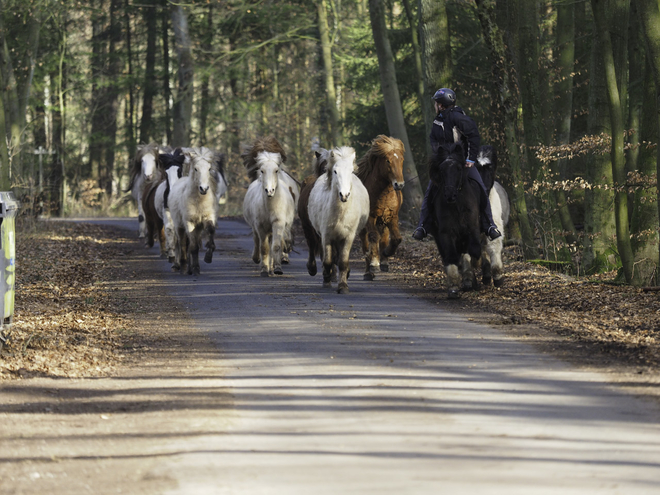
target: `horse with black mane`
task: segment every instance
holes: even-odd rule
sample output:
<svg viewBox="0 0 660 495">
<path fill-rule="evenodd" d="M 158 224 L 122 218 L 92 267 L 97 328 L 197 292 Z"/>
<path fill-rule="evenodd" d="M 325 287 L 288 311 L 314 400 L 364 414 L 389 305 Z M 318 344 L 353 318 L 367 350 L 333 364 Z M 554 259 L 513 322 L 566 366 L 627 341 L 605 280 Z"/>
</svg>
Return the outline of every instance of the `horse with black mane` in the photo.
<svg viewBox="0 0 660 495">
<path fill-rule="evenodd" d="M 476 182 L 469 179 L 462 147 L 457 144 L 451 144 L 440 148 L 430 164 L 429 171 L 430 178 L 438 187 L 438 192 L 433 199 L 431 207 L 433 214 L 433 221 L 430 229 L 443 261 L 448 279 L 448 297 L 452 299 L 460 297 L 460 289 L 471 290 L 478 288 L 474 272 L 481 255 L 480 219 L 480 187 Z"/>
</svg>

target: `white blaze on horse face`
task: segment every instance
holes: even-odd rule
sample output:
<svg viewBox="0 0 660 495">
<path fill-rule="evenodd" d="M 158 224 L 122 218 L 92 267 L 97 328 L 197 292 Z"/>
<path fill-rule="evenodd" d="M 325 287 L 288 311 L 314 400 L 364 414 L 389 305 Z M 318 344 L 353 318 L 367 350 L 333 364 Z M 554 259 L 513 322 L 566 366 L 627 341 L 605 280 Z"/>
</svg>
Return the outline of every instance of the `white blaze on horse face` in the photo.
<svg viewBox="0 0 660 495">
<path fill-rule="evenodd" d="M 154 155 L 149 153 L 142 157 L 141 164 L 142 173 L 145 180 L 152 180 L 154 176 L 156 168 L 156 159 Z"/>
<path fill-rule="evenodd" d="M 210 178 L 211 164 L 207 161 L 203 159 L 199 159 L 194 161 L 192 170 L 192 174 L 194 182 L 198 187 L 200 194 L 205 195 L 209 191 L 210 187 Z"/>
<path fill-rule="evenodd" d="M 180 167 L 174 165 L 169 167 L 166 171 L 167 177 L 167 179 L 170 185 L 171 186 L 177 182 L 179 178 L 179 175 Z"/>
<path fill-rule="evenodd" d="M 398 153 L 393 153 L 394 163 L 391 163 L 392 169 L 397 172 L 396 176 L 391 179 L 392 187 L 397 191 L 402 190 L 405 185 L 405 181 L 403 176 L 402 167 L 403 157 L 399 157 Z M 399 168 L 402 171 L 399 175 Z M 398 165 L 400 161 L 400 166 Z"/>
<path fill-rule="evenodd" d="M 331 155 L 333 163 L 332 168 L 333 180 L 341 201 L 346 202 L 351 194 L 353 173 L 355 164 L 355 152 L 350 153 L 345 157 L 333 151 Z"/>
<path fill-rule="evenodd" d="M 257 164 L 259 165 L 260 179 L 263 187 L 268 197 L 273 197 L 278 186 L 278 182 L 281 159 L 281 157 L 278 153 L 262 152 L 257 155 Z"/>
</svg>

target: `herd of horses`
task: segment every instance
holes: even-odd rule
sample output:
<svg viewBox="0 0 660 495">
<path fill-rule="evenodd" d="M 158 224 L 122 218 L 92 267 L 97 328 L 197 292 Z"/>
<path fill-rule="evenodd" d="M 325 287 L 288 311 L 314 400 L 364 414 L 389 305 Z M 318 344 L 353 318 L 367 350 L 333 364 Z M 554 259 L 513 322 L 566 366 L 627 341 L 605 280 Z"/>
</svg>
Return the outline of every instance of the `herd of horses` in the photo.
<svg viewBox="0 0 660 495">
<path fill-rule="evenodd" d="M 357 161 L 355 149 L 347 146 L 315 150 L 313 160 L 313 172 L 300 183 L 286 167 L 286 151 L 273 136 L 258 138 L 240 154 L 250 182 L 243 200 L 243 217 L 252 230 L 254 245 L 252 260 L 259 265 L 263 277 L 282 275 L 294 242 L 293 227 L 297 212 L 308 248 L 307 270 L 310 276 L 317 275 L 317 257 L 323 264 L 323 287 L 330 287 L 336 279 L 338 294 L 348 294 L 349 257 L 355 238 L 359 235 L 365 260 L 364 280 L 374 280 L 377 271 L 389 271 L 388 259 L 394 255 L 402 239 L 399 229 L 399 212 L 402 204 L 404 145 L 399 139 L 382 135 L 373 140 L 367 153 Z M 153 143 L 139 146 L 132 163 L 130 188 L 138 207 L 139 234 L 150 248 L 158 237 L 161 256 L 168 258 L 174 271 L 195 275 L 200 273 L 199 252 L 206 239 L 204 261 L 211 264 L 215 245 L 214 237 L 221 199 L 227 192 L 224 155 L 208 148 L 168 148 Z M 430 179 L 438 186 L 440 192 L 431 205 L 435 221 L 430 230 L 443 260 L 448 278 L 448 297 L 458 298 L 461 290 L 477 289 L 476 270 L 481 265 L 483 283 L 501 286 L 503 282 L 502 259 L 503 237 L 491 241 L 479 231 L 479 187 L 467 178 L 461 146 L 453 145 L 443 149 L 429 164 Z M 482 146 L 476 164 L 488 189 L 495 222 L 502 233 L 509 217 L 509 203 L 505 191 L 495 179 L 497 160 L 493 147 Z"/>
</svg>

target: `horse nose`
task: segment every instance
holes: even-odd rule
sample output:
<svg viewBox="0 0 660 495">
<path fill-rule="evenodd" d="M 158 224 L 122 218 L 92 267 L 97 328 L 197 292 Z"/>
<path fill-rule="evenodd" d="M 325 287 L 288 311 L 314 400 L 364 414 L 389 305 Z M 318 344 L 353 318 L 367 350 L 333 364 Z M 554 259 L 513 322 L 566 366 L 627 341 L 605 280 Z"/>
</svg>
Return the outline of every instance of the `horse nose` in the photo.
<svg viewBox="0 0 660 495">
<path fill-rule="evenodd" d="M 204 195 L 208 192 L 209 186 L 205 187 L 199 186 L 200 194 Z"/>
<path fill-rule="evenodd" d="M 275 189 L 273 188 L 265 188 L 265 191 L 268 197 L 272 197 L 274 195 L 275 191 Z"/>
<path fill-rule="evenodd" d="M 402 182 L 394 181 L 393 185 L 394 189 L 398 191 L 403 189 L 405 184 L 405 182 Z"/>
<path fill-rule="evenodd" d="M 348 199 L 350 195 L 350 192 L 348 192 L 345 194 L 344 194 L 340 192 L 340 198 L 342 202 L 346 202 Z"/>
</svg>

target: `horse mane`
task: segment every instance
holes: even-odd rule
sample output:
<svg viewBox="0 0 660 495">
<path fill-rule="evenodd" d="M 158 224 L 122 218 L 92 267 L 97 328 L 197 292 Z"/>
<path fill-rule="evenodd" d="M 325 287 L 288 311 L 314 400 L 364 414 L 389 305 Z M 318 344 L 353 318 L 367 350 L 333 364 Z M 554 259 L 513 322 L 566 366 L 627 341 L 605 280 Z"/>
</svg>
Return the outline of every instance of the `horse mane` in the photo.
<svg viewBox="0 0 660 495">
<path fill-rule="evenodd" d="M 126 190 L 126 192 L 131 190 L 137 177 L 138 177 L 142 170 L 142 158 L 149 153 L 155 155 L 157 166 L 159 162 L 159 145 L 154 142 L 147 144 L 142 144 L 138 145 L 137 150 L 130 167 L 131 173 L 129 184 Z"/>
<path fill-rule="evenodd" d="M 465 162 L 463 147 L 458 143 L 449 143 L 439 147 L 437 152 L 430 161 L 429 168 L 429 177 L 434 183 L 438 184 L 440 175 L 440 168 L 443 163 L 450 159 L 461 163 Z"/>
<path fill-rule="evenodd" d="M 319 150 L 315 151 L 315 157 L 313 163 L 313 172 L 316 177 L 319 177 L 327 172 L 328 161 L 330 153 L 330 151 L 323 148 L 319 148 Z"/>
<path fill-rule="evenodd" d="M 177 148 L 172 152 L 164 153 L 160 153 L 159 156 L 160 160 L 163 165 L 164 169 L 166 170 L 172 166 L 182 167 L 185 160 L 185 156 L 181 148 Z"/>
<path fill-rule="evenodd" d="M 355 151 L 352 147 L 344 146 L 336 147 L 329 152 L 328 157 L 326 174 L 327 176 L 327 185 L 329 189 L 332 184 L 332 174 L 335 164 L 343 158 L 350 156 L 351 154 L 355 155 Z M 352 168 L 355 172 L 355 163 Z"/>
<path fill-rule="evenodd" d="M 282 159 L 282 164 L 286 163 L 286 153 L 283 147 L 275 137 L 271 136 L 256 138 L 252 145 L 246 146 L 241 154 L 241 157 L 244 165 L 247 170 L 250 181 L 256 180 L 258 176 L 257 172 L 258 168 L 256 164 L 256 158 L 259 153 L 263 151 L 279 153 Z"/>
<path fill-rule="evenodd" d="M 363 182 L 375 169 L 379 159 L 384 158 L 389 159 L 395 153 L 399 153 L 403 157 L 405 150 L 403 142 L 399 139 L 383 135 L 378 135 L 372 142 L 371 148 L 367 152 L 357 163 L 357 175 Z"/>
</svg>

